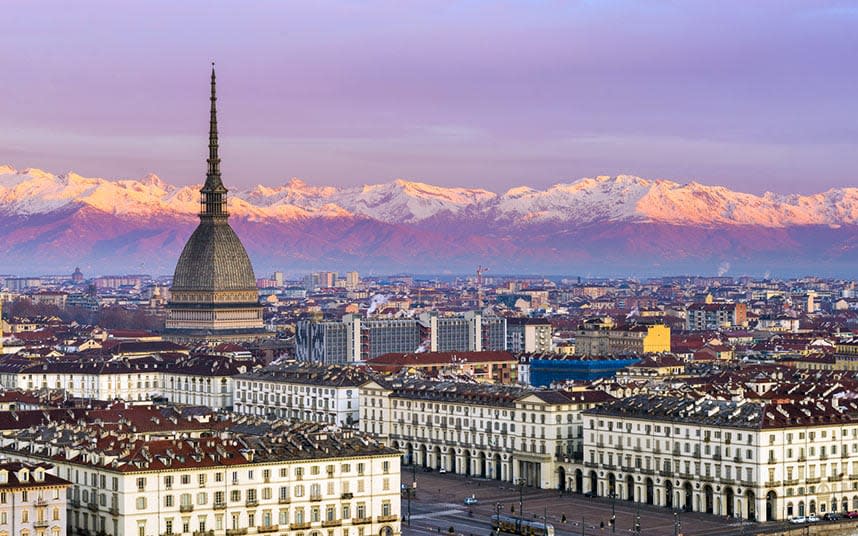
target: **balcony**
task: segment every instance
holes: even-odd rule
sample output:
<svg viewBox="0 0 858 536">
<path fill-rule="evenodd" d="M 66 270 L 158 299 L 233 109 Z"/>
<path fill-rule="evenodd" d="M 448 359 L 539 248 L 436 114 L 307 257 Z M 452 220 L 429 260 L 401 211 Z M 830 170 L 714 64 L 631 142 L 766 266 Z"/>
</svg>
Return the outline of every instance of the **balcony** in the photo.
<svg viewBox="0 0 858 536">
<path fill-rule="evenodd" d="M 778 487 L 782 484 L 781 483 L 780 481 L 771 481 L 771 480 L 765 482 L 765 487 Z"/>
<path fill-rule="evenodd" d="M 89 510 L 96 511 L 98 510 L 98 504 L 95 502 L 90 502 L 86 505 Z"/>
<path fill-rule="evenodd" d="M 291 523 L 289 526 L 290 530 L 300 530 L 309 529 L 310 527 L 310 523 L 308 522 L 303 522 L 301 523 Z"/>
<path fill-rule="evenodd" d="M 359 518 L 352 518 L 352 525 L 355 525 L 368 524 L 372 522 L 372 518 L 370 517 L 363 517 Z"/>
<path fill-rule="evenodd" d="M 805 479 L 806 484 L 810 485 L 817 484 L 821 482 L 821 477 L 809 477 Z"/>
<path fill-rule="evenodd" d="M 198 530 L 193 532 L 193 536 L 214 536 L 214 532 L 216 532 L 212 529 L 208 530 Z"/>
<path fill-rule="evenodd" d="M 194 506 L 191 504 L 180 504 L 179 509 L 180 513 L 186 513 L 191 512 L 194 510 Z"/>
<path fill-rule="evenodd" d="M 353 498 L 353 493 L 349 492 L 348 492 L 341 494 L 341 500 L 349 500 Z"/>
<path fill-rule="evenodd" d="M 335 519 L 333 520 L 327 520 L 322 522 L 322 527 L 334 527 L 341 526 L 342 524 L 342 520 L 340 519 Z"/>
<path fill-rule="evenodd" d="M 49 521 L 45 519 L 38 519 L 33 521 L 33 526 L 38 529 L 41 528 L 47 528 L 49 525 Z"/>
<path fill-rule="evenodd" d="M 48 505 L 47 501 L 42 497 L 38 497 L 34 502 L 35 506 L 38 507 L 43 507 Z"/>
<path fill-rule="evenodd" d="M 376 520 L 378 523 L 393 522 L 397 521 L 399 518 L 399 516 L 394 514 L 393 515 L 379 516 L 377 516 Z"/>
<path fill-rule="evenodd" d="M 242 536 L 247 534 L 247 528 L 236 528 L 232 529 L 226 529 L 225 533 L 226 535 L 227 536 Z"/>
<path fill-rule="evenodd" d="M 247 499 L 246 502 L 246 507 L 253 507 L 258 506 L 258 500 L 256 499 Z"/>
<path fill-rule="evenodd" d="M 226 509 L 226 503 L 222 501 L 220 502 L 215 502 L 213 505 L 213 509 L 218 510 Z"/>
<path fill-rule="evenodd" d="M 793 486 L 798 485 L 799 481 L 797 478 L 793 479 L 794 478 L 790 478 L 783 481 L 783 482 L 785 486 Z"/>
<path fill-rule="evenodd" d="M 828 477 L 828 481 L 831 482 L 837 482 L 843 480 L 843 475 L 834 475 L 836 476 L 832 476 Z"/>
<path fill-rule="evenodd" d="M 279 497 L 278 502 L 280 504 L 288 504 L 291 502 L 291 498 L 287 496 L 288 497 Z"/>
<path fill-rule="evenodd" d="M 313 502 L 317 502 L 322 500 L 322 495 L 320 494 L 311 494 L 309 500 Z"/>
<path fill-rule="evenodd" d="M 276 532 L 279 528 L 279 525 L 274 524 L 276 525 L 267 525 L 257 526 L 257 532 L 260 533 Z"/>
<path fill-rule="evenodd" d="M 81 505 L 81 503 L 79 499 L 70 499 L 69 502 L 70 507 L 75 508 L 79 508 Z"/>
<path fill-rule="evenodd" d="M 114 516 L 118 516 L 119 514 L 119 510 L 117 506 L 111 506 L 109 509 L 109 513 Z"/>
</svg>

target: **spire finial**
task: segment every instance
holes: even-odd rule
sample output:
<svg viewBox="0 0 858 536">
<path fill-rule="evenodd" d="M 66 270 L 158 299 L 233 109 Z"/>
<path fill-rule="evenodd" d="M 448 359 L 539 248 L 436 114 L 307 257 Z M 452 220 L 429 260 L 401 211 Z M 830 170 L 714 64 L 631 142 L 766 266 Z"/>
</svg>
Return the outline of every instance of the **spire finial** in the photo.
<svg viewBox="0 0 858 536">
<path fill-rule="evenodd" d="M 201 191 L 203 198 L 201 202 L 201 215 L 226 215 L 226 195 L 227 191 L 222 182 L 220 168 L 220 162 L 218 151 L 217 106 L 215 65 L 212 61 L 210 107 L 209 153 L 207 161 L 207 172 L 205 184 Z"/>
</svg>

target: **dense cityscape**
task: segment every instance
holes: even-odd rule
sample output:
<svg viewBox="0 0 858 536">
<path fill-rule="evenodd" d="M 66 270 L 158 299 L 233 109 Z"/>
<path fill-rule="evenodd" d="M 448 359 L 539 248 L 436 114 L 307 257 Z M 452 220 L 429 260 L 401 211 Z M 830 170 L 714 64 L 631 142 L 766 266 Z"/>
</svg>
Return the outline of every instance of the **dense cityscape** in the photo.
<svg viewBox="0 0 858 536">
<path fill-rule="evenodd" d="M 846 2 L 638 2 L 376 2 L 173 2 L 163 0 L 65 3 L 48 0 L 5 4 L 0 44 L 0 156 L 0 536 L 858 536 L 858 188 L 854 188 L 857 72 L 845 51 L 858 49 L 857 10 Z"/>
</svg>

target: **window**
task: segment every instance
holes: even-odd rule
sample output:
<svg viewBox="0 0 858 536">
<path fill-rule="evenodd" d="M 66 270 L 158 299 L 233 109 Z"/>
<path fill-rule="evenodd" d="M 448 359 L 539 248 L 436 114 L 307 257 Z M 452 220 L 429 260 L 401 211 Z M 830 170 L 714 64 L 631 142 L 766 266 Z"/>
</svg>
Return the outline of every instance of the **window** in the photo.
<svg viewBox="0 0 858 536">
<path fill-rule="evenodd" d="M 138 497 L 136 500 L 136 509 L 139 510 L 145 510 L 147 506 L 147 504 L 146 497 Z"/>
<path fill-rule="evenodd" d="M 140 477 L 136 479 L 136 482 L 138 491 L 143 491 L 145 490 L 146 482 L 146 478 L 144 477 Z"/>
</svg>

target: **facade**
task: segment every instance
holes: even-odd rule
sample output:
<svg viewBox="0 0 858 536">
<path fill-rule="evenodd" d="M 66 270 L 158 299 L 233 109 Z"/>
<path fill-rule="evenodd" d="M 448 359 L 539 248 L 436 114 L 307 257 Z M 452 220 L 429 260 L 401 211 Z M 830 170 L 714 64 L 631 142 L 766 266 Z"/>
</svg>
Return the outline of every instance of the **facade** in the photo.
<svg viewBox="0 0 858 536">
<path fill-rule="evenodd" d="M 747 306 L 743 303 L 696 303 L 689 306 L 686 313 L 686 329 L 691 330 L 715 330 L 727 327 L 734 327 L 747 325 Z"/>
<path fill-rule="evenodd" d="M 405 370 L 411 370 L 420 371 L 431 376 L 435 376 L 445 372 L 467 375 L 477 381 L 500 384 L 513 384 L 518 382 L 518 365 L 516 357 L 508 352 L 490 351 L 480 352 L 432 352 L 398 353 L 385 354 L 367 361 L 367 366 L 376 371 L 388 373 L 393 373 Z"/>
<path fill-rule="evenodd" d="M 253 340 L 270 336 L 264 329 L 255 276 L 246 250 L 228 222 L 227 191 L 221 178 L 217 128 L 215 72 L 213 68 L 211 80 L 211 103 L 208 169 L 205 183 L 200 192 L 200 223 L 186 244 L 177 263 L 170 292 L 165 332 L 166 338 L 177 342 Z"/>
<path fill-rule="evenodd" d="M 402 452 L 404 462 L 464 475 L 514 482 L 521 480 L 528 486 L 547 488 L 566 487 L 567 477 L 561 463 L 570 463 L 581 456 L 582 411 L 612 397 L 602 392 L 578 392 L 535 390 L 509 386 L 414 379 L 388 383 L 382 380 L 372 380 L 360 388 L 361 408 L 360 429 Z"/>
<path fill-rule="evenodd" d="M 486 317 L 478 312 L 468 312 L 461 316 L 443 317 L 433 313 L 425 313 L 418 319 L 366 319 L 354 314 L 345 315 L 341 322 L 298 321 L 296 328 L 296 355 L 299 360 L 331 364 L 361 362 L 389 353 L 408 353 L 421 349 L 429 351 L 471 351 L 504 350 L 506 346 L 506 319 L 499 317 Z"/>
<path fill-rule="evenodd" d="M 858 480 L 858 404 L 851 400 L 828 401 L 814 400 L 787 403 L 675 398 L 638 395 L 584 412 L 584 462 L 575 472 L 576 490 L 667 507 L 760 521 L 779 520 L 794 516 L 858 509 L 858 492 L 853 484 Z"/>
<path fill-rule="evenodd" d="M 113 536 L 172 534 L 203 534 L 217 536 L 272 533 L 298 535 L 326 534 L 363 536 L 394 536 L 400 533 L 399 464 L 398 453 L 354 432 L 336 433 L 318 425 L 274 423 L 266 427 L 256 426 L 257 435 L 228 430 L 204 437 L 194 434 L 171 437 L 169 422 L 161 422 L 161 437 L 155 432 L 137 433 L 132 427 L 119 424 L 112 432 L 89 425 L 58 429 L 56 424 L 41 427 L 37 436 L 21 431 L 8 432 L 0 441 L 0 453 L 14 459 L 35 462 L 51 459 L 60 475 L 73 483 L 69 493 L 69 526 L 77 532 Z"/>
<path fill-rule="evenodd" d="M 233 377 L 252 369 L 253 362 L 235 360 L 222 356 L 211 356 L 205 355 L 172 359 L 145 357 L 128 360 L 105 360 L 97 359 L 73 361 L 56 361 L 16 367 L 0 372 L 0 385 L 5 388 L 26 390 L 51 389 L 64 390 L 67 396 L 74 398 L 88 398 L 107 401 L 119 399 L 127 401 L 146 401 L 160 396 L 178 404 L 203 405 L 217 409 L 231 407 L 233 402 Z"/>
<path fill-rule="evenodd" d="M 366 371 L 355 367 L 329 366 L 306 363 L 291 363 L 283 365 L 272 366 L 235 377 L 234 408 L 235 413 L 263 416 L 271 418 L 292 419 L 330 424 L 342 427 L 355 426 L 359 417 L 359 387 L 370 378 Z"/>
<path fill-rule="evenodd" d="M 617 327 L 599 324 L 585 324 L 584 328 L 576 330 L 575 355 L 592 356 L 612 356 L 651 353 L 657 353 L 670 352 L 670 328 L 662 324 L 639 324 L 623 327 Z"/>
<path fill-rule="evenodd" d="M 534 318 L 506 318 L 507 342 L 506 349 L 513 353 L 548 353 L 552 351 L 552 326 L 547 320 Z"/>
<path fill-rule="evenodd" d="M 67 503 L 66 496 L 70 483 L 51 473 L 53 465 L 46 463 L 31 464 L 5 460 L 0 460 L 0 534 L 24 536 L 66 536 L 66 513 Z"/>
</svg>

